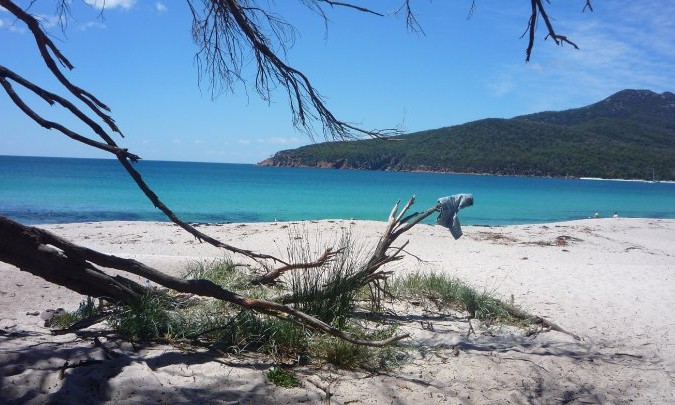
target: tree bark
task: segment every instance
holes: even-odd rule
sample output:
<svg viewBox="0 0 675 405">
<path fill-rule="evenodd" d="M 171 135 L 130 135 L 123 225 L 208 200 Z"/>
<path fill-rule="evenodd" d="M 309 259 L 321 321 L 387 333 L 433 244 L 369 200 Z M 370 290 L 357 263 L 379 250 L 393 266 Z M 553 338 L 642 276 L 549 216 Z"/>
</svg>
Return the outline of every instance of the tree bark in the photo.
<svg viewBox="0 0 675 405">
<path fill-rule="evenodd" d="M 27 227 L 0 215 L 0 260 L 55 284 L 63 286 L 81 294 L 96 297 L 104 297 L 120 303 L 132 303 L 142 295 L 145 289 L 140 284 L 121 276 L 109 276 L 85 260 L 65 254 L 63 250 L 58 249 L 49 243 L 44 234 L 35 228 Z"/>
</svg>

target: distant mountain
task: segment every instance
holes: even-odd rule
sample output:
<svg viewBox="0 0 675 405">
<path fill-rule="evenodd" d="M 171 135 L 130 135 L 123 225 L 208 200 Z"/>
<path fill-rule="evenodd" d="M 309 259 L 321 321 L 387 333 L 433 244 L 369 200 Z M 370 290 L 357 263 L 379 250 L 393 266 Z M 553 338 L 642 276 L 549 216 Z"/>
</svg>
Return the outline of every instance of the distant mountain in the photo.
<svg viewBox="0 0 675 405">
<path fill-rule="evenodd" d="M 675 94 L 668 92 L 659 94 L 646 90 L 623 90 L 602 101 L 585 107 L 555 112 L 548 111 L 506 119 L 486 119 L 455 126 L 418 132 L 382 140 L 374 139 L 355 141 L 321 143 L 278 152 L 271 158 L 258 164 L 268 166 L 290 166 L 379 170 L 416 171 L 564 177 L 596 177 L 609 178 L 675 180 Z"/>
</svg>

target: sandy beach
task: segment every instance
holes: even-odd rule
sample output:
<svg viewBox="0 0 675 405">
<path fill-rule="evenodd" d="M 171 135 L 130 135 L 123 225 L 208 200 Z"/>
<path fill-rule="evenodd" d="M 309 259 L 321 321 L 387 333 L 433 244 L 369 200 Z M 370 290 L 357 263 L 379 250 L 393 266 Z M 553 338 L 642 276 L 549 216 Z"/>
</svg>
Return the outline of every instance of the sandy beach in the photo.
<svg viewBox="0 0 675 405">
<path fill-rule="evenodd" d="M 413 333 L 411 341 L 423 349 L 413 353 L 400 367 L 376 374 L 360 371 L 345 371 L 326 366 L 298 368 L 303 386 L 290 389 L 278 388 L 264 376 L 271 366 L 269 359 L 248 355 L 234 357 L 203 350 L 165 346 L 139 346 L 102 338 L 104 346 L 124 355 L 109 359 L 101 346 L 72 334 L 53 336 L 36 313 L 61 307 L 73 311 L 84 297 L 0 262 L 0 403 L 187 403 L 364 403 L 369 404 L 474 403 L 623 403 L 656 404 L 675 403 L 675 259 L 675 220 L 610 218 L 545 224 L 490 227 L 464 226 L 464 236 L 455 241 L 444 227 L 420 224 L 407 234 L 409 256 L 391 267 L 398 275 L 416 271 L 445 272 L 536 315 L 545 318 L 580 336 L 581 340 L 553 331 L 531 336 L 514 329 L 477 328 L 476 334 L 468 335 L 468 320 L 434 319 L 433 331 L 413 321 L 404 326 Z M 141 222 L 104 222 L 43 226 L 64 238 L 102 252 L 134 258 L 168 273 L 180 275 L 189 263 L 223 257 L 224 252 L 199 242 L 173 224 Z M 200 229 L 224 242 L 281 256 L 289 239 L 289 231 L 294 229 L 329 240 L 346 228 L 366 244 L 375 244 L 386 223 L 371 221 L 326 220 L 297 223 L 268 223 L 201 225 Z M 82 360 L 101 360 L 94 365 L 60 371 L 65 362 L 74 364 Z"/>
</svg>

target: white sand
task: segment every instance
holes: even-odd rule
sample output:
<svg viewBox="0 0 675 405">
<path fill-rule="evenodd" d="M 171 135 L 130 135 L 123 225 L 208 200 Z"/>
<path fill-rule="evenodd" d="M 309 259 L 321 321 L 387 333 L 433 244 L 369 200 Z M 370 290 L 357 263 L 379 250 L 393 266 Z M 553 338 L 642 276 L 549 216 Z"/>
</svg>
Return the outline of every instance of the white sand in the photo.
<svg viewBox="0 0 675 405">
<path fill-rule="evenodd" d="M 277 388 L 265 379 L 269 363 L 255 357 L 231 358 L 208 352 L 188 353 L 173 347 L 134 348 L 121 342 L 100 340 L 124 356 L 107 361 L 101 348 L 72 334 L 55 338 L 41 323 L 40 318 L 26 313 L 58 307 L 74 310 L 83 297 L 0 262 L 0 402 L 35 403 L 53 402 L 98 403 L 103 401 L 149 403 L 160 402 L 289 403 L 326 401 L 326 392 L 317 386 L 329 387 L 334 403 L 625 403 L 675 403 L 675 247 L 675 220 L 630 219 L 616 218 L 538 225 L 495 227 L 464 227 L 465 236 L 455 242 L 444 228 L 420 224 L 406 236 L 411 242 L 407 250 L 424 263 L 411 257 L 392 266 L 396 272 L 430 270 L 446 272 L 517 305 L 583 337 L 580 342 L 556 331 L 530 338 L 509 329 L 466 337 L 468 323 L 433 319 L 434 331 L 423 330 L 418 322 L 409 323 L 416 343 L 427 345 L 428 351 L 414 354 L 405 365 L 382 374 L 340 371 L 330 368 L 299 370 L 304 386 L 293 389 Z M 77 243 L 119 256 L 132 257 L 173 274 L 179 274 L 188 262 L 223 256 L 222 251 L 198 242 L 174 225 L 163 223 L 113 222 L 44 226 Z M 200 229 L 235 246 L 282 255 L 293 224 L 259 224 L 204 226 Z M 322 221 L 297 225 L 313 236 L 319 229 L 323 240 L 330 240 L 344 228 L 353 228 L 353 234 L 373 245 L 386 224 L 372 221 Z M 103 363 L 70 369 L 60 378 L 62 364 L 95 359 Z"/>
</svg>

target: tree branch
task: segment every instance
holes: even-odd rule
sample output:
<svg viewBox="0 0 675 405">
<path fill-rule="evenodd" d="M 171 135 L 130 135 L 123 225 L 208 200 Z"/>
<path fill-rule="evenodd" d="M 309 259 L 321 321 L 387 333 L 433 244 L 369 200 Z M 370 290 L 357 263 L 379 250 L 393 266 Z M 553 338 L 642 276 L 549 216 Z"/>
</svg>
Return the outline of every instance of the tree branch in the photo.
<svg viewBox="0 0 675 405">
<path fill-rule="evenodd" d="M 313 262 L 289 264 L 283 266 L 275 269 L 265 274 L 252 279 L 252 284 L 270 284 L 274 282 L 285 272 L 297 269 L 308 269 L 321 267 L 332 260 L 337 255 L 343 252 L 345 248 L 334 250 L 331 248 L 327 248 L 324 252 L 318 259 Z"/>
<path fill-rule="evenodd" d="M 411 208 L 415 201 L 415 197 L 413 195 L 399 214 L 399 207 L 400 201 L 395 204 L 390 214 L 388 223 L 373 252 L 358 271 L 348 277 L 344 285 L 354 285 L 358 288 L 366 285 L 376 280 L 385 278 L 389 275 L 380 270 L 385 264 L 400 260 L 404 257 L 401 255 L 408 243 L 407 241 L 397 248 L 391 247 L 397 238 L 410 229 L 435 212 L 439 210 L 441 205 L 437 204 L 422 213 L 416 213 L 406 216 L 407 211 Z M 287 304 L 296 302 L 298 298 L 291 295 L 286 295 L 280 301 Z M 315 293 L 316 297 L 328 296 L 331 293 L 326 290 Z"/>
<path fill-rule="evenodd" d="M 556 45 L 562 45 L 566 43 L 572 46 L 576 49 L 579 49 L 578 45 L 567 38 L 567 36 L 557 34 L 551 22 L 545 7 L 541 0 L 531 0 L 531 11 L 527 26 L 526 32 L 528 33 L 528 45 L 526 51 L 526 62 L 529 62 L 534 45 L 536 25 L 539 15 L 543 19 L 547 29 L 547 34 L 544 39 L 551 37 Z M 593 8 L 590 0 L 585 0 L 582 12 L 588 9 L 592 12 Z"/>
<path fill-rule="evenodd" d="M 44 119 L 27 105 L 14 90 L 11 84 L 7 79 L 10 79 L 36 94 L 51 105 L 56 103 L 67 109 L 103 138 L 109 138 L 103 129 L 71 103 L 67 100 L 53 93 L 47 91 L 27 80 L 1 65 L 0 66 L 0 83 L 3 87 L 10 98 L 25 114 L 41 126 L 47 129 L 55 129 L 74 140 L 105 151 L 132 161 L 136 161 L 140 159 L 137 155 L 131 153 L 126 149 L 119 148 L 110 138 L 110 144 L 106 144 L 98 142 L 77 133 L 58 123 Z"/>
<path fill-rule="evenodd" d="M 48 68 L 52 73 L 69 91 L 72 94 L 83 102 L 110 127 L 112 131 L 122 134 L 112 118 L 101 110 L 110 111 L 109 107 L 103 103 L 90 93 L 72 84 L 63 74 L 57 64 L 57 60 L 60 65 L 71 71 L 74 67 L 70 62 L 60 51 L 42 29 L 38 20 L 26 12 L 10 0 L 0 0 L 0 5 L 6 9 L 12 14 L 25 23 L 33 35 L 40 53 L 44 61 Z M 52 58 L 52 53 L 56 59 Z"/>
<path fill-rule="evenodd" d="M 213 83 L 223 83 L 231 89 L 234 78 L 243 81 L 241 74 L 241 66 L 244 61 L 244 49 L 249 49 L 257 66 L 255 86 L 258 93 L 263 99 L 269 101 L 271 90 L 279 84 L 286 89 L 294 125 L 305 132 L 312 139 L 314 135 L 313 122 L 320 121 L 324 137 L 332 139 L 354 139 L 356 134 L 374 137 L 381 137 L 402 133 L 396 128 L 377 130 L 366 130 L 335 117 L 307 76 L 300 71 L 284 62 L 272 48 L 275 44 L 284 53 L 293 36 L 288 24 L 279 17 L 259 8 L 245 7 L 249 2 L 233 0 L 201 0 L 203 10 L 200 14 L 194 4 L 194 0 L 188 0 L 193 17 L 193 38 L 200 48 L 196 58 L 204 57 L 206 64 L 205 69 Z M 310 3 L 315 4 L 319 2 L 349 7 L 348 3 L 317 0 Z M 264 21 L 272 35 L 266 35 L 262 30 L 260 21 Z M 351 7 L 364 12 L 358 6 L 352 5 Z"/>
</svg>

